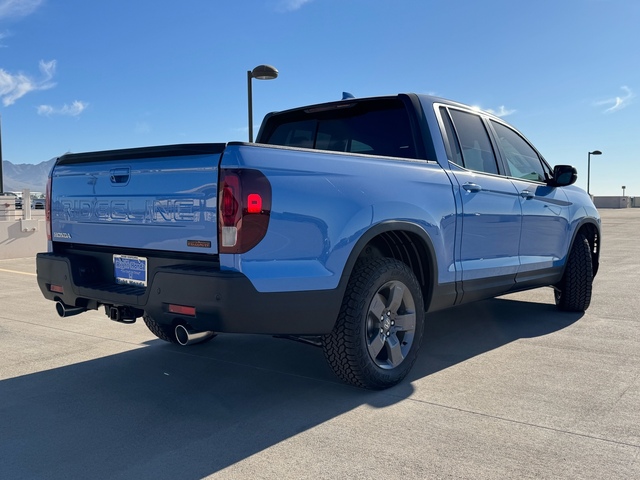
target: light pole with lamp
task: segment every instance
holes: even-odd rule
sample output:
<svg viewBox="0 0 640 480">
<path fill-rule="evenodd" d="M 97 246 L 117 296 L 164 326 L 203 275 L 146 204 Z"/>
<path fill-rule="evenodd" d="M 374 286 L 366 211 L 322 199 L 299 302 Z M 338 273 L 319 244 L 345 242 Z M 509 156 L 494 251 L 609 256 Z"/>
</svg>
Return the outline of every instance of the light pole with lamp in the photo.
<svg viewBox="0 0 640 480">
<path fill-rule="evenodd" d="M 275 67 L 268 65 L 259 65 L 252 70 L 247 72 L 248 103 L 249 142 L 253 142 L 253 123 L 252 92 L 252 79 L 255 78 L 261 80 L 269 80 L 277 78 L 279 72 Z"/>
<path fill-rule="evenodd" d="M 602 152 L 598 150 L 593 150 L 595 151 L 588 152 L 588 167 L 587 186 L 587 192 L 589 196 L 590 194 L 590 159 L 591 155 L 600 155 L 603 153 Z"/>
</svg>

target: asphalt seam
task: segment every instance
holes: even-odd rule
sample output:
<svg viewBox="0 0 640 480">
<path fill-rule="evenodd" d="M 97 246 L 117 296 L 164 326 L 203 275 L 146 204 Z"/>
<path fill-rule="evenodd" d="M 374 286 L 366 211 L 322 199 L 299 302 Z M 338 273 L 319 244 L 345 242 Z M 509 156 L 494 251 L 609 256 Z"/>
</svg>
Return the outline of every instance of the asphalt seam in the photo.
<svg viewBox="0 0 640 480">
<path fill-rule="evenodd" d="M 531 423 L 498 416 L 450 406 L 413 398 L 406 399 L 418 403 L 427 404 L 432 406 L 474 415 L 478 416 L 515 424 L 565 434 L 603 442 L 618 445 L 640 449 L 640 444 L 636 444 L 599 437 L 587 434 L 580 433 Z M 394 394 L 390 396 L 396 397 Z"/>
<path fill-rule="evenodd" d="M 79 332 L 58 327 L 50 325 L 45 325 L 38 323 L 36 323 L 0 316 L 0 319 L 7 320 L 12 322 L 25 324 L 37 327 L 40 327 L 57 331 L 67 333 L 74 334 L 87 337 L 131 345 L 135 346 L 144 347 L 149 346 L 144 343 L 127 341 L 123 340 L 115 339 L 108 337 L 101 336 L 88 334 L 83 332 Z"/>
</svg>

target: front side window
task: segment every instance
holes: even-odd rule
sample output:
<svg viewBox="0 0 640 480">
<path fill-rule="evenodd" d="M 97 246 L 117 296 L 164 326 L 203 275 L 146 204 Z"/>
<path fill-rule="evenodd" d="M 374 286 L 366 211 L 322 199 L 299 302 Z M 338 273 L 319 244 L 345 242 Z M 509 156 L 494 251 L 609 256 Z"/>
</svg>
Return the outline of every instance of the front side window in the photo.
<svg viewBox="0 0 640 480">
<path fill-rule="evenodd" d="M 498 173 L 496 158 L 486 129 L 480 117 L 474 114 L 454 109 L 449 110 L 458 138 L 464 167 L 471 170 L 494 174 Z"/>
<path fill-rule="evenodd" d="M 518 134 L 511 129 L 495 121 L 490 121 L 497 135 L 497 139 L 512 177 L 539 182 L 546 182 L 546 170 L 536 151 Z"/>
</svg>

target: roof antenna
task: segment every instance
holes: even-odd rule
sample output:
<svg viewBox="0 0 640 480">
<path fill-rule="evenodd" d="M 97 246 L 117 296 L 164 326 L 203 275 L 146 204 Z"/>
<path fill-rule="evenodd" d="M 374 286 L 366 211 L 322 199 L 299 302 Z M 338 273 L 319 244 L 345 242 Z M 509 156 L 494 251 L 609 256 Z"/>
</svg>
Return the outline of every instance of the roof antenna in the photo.
<svg viewBox="0 0 640 480">
<path fill-rule="evenodd" d="M 352 94 L 348 92 L 342 92 L 342 100 L 353 99 L 356 97 Z"/>
</svg>

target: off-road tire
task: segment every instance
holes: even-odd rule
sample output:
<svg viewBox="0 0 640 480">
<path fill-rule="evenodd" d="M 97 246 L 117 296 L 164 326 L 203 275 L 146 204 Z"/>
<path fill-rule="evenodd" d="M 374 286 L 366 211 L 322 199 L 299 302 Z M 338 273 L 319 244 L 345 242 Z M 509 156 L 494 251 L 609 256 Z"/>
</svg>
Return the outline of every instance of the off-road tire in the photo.
<svg viewBox="0 0 640 480">
<path fill-rule="evenodd" d="M 151 317 L 145 313 L 143 316 L 143 320 L 148 328 L 154 335 L 160 339 L 171 343 L 178 344 L 175 334 L 174 327 L 169 325 L 161 324 L 157 322 Z"/>
<path fill-rule="evenodd" d="M 421 287 L 415 276 L 406 264 L 391 258 L 379 258 L 372 260 L 358 262 L 349 280 L 339 315 L 333 331 L 323 338 L 323 348 L 326 359 L 337 376 L 346 382 L 356 386 L 371 389 L 383 389 L 396 385 L 407 375 L 417 358 L 424 329 L 424 305 Z"/>
<path fill-rule="evenodd" d="M 591 299 L 593 279 L 594 277 L 591 250 L 589 242 L 584 234 L 580 233 L 576 236 L 570 252 L 562 279 L 555 287 L 555 301 L 558 308 L 563 311 L 576 312 L 583 312 L 589 307 Z"/>
</svg>

